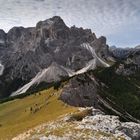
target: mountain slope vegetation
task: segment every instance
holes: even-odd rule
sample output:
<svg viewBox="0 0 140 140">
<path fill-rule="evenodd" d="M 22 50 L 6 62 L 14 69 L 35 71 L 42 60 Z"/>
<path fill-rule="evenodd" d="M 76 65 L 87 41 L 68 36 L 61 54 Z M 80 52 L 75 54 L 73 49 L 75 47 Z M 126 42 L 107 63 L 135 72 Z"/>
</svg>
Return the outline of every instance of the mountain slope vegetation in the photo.
<svg viewBox="0 0 140 140">
<path fill-rule="evenodd" d="M 12 101 L 7 102 L 0 104 L 0 139 L 4 139 L 3 140 L 12 138 L 18 134 L 28 130 L 29 129 L 34 127 L 45 122 L 51 121 L 56 119 L 60 116 L 64 114 L 70 113 L 76 110 L 76 108 L 72 107 L 69 106 L 63 103 L 62 101 L 58 100 L 59 94 L 60 96 L 61 89 L 57 91 L 52 88 L 50 88 L 50 89 L 35 93 L 31 95 L 21 99 L 16 99 Z"/>
</svg>

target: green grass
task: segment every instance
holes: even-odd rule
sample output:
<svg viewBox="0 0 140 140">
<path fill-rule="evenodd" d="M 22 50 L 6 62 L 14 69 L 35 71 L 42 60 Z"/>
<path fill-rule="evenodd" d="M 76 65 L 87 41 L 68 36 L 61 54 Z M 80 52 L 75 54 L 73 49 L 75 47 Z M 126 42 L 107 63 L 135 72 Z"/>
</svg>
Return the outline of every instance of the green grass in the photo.
<svg viewBox="0 0 140 140">
<path fill-rule="evenodd" d="M 9 140 L 13 137 L 21 133 L 42 123 L 54 120 L 61 115 L 71 112 L 77 109 L 74 108 L 69 106 L 65 106 L 64 103 L 59 100 L 58 101 L 59 94 L 60 96 L 61 89 L 58 91 L 53 88 L 50 88 L 50 89 L 42 91 L 38 93 L 34 94 L 31 95 L 21 99 L 17 99 L 7 102 L 0 104 L 0 140 L 4 140 L 8 139 Z"/>
<path fill-rule="evenodd" d="M 105 83 L 106 87 L 105 86 L 101 92 L 101 96 L 106 99 L 108 98 L 113 102 L 120 108 L 126 111 L 136 118 L 140 119 L 140 110 L 139 112 L 140 104 L 140 88 L 137 87 L 140 87 L 140 71 L 130 76 L 127 76 L 117 75 L 115 72 L 116 67 L 118 67 L 118 64 L 116 64 L 111 67 L 100 70 L 96 70 L 94 73 L 99 80 L 100 81 L 104 83 Z"/>
</svg>

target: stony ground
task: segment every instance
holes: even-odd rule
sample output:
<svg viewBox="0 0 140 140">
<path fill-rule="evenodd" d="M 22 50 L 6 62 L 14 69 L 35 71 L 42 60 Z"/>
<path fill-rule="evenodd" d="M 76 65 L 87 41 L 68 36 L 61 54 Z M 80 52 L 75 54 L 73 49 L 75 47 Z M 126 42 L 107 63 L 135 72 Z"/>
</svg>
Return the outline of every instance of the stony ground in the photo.
<svg viewBox="0 0 140 140">
<path fill-rule="evenodd" d="M 124 123 L 120 122 L 118 117 L 114 116 L 106 115 L 100 111 L 92 108 L 80 108 L 79 111 L 74 114 L 68 114 L 64 116 L 61 116 L 57 121 L 48 123 L 49 124 L 43 124 L 32 129 L 22 134 L 21 134 L 11 140 L 136 140 L 140 139 L 140 124 L 138 124 L 131 122 L 126 122 Z M 92 113 L 91 114 L 88 112 L 92 111 Z"/>
</svg>

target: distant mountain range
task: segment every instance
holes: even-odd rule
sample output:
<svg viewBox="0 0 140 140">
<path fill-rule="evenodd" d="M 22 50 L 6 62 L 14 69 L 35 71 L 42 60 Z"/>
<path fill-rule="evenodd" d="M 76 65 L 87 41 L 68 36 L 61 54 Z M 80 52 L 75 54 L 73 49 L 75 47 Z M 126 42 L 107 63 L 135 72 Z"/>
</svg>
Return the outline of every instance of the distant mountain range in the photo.
<svg viewBox="0 0 140 140">
<path fill-rule="evenodd" d="M 130 55 L 132 54 L 130 53 L 134 53 L 140 50 L 140 45 L 138 46 L 137 46 L 133 48 L 118 48 L 115 46 L 111 46 L 109 49 L 113 56 L 118 59 L 125 59 L 126 58 Z"/>
</svg>

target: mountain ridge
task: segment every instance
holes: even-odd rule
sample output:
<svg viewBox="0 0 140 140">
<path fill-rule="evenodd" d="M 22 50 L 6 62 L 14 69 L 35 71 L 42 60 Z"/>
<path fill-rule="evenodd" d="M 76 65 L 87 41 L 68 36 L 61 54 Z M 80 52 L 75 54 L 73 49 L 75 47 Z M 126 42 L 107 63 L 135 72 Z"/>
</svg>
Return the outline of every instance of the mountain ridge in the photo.
<svg viewBox="0 0 140 140">
<path fill-rule="evenodd" d="M 139 112 L 140 104 L 140 51 L 138 46 L 136 49 L 128 49 L 124 50 L 115 48 L 111 49 L 107 44 L 107 39 L 103 36 L 97 38 L 95 34 L 89 29 L 78 28 L 74 26 L 69 28 L 60 17 L 57 16 L 37 23 L 35 27 L 23 28 L 25 27 L 14 27 L 7 33 L 1 30 L 0 31 L 0 110 L 0 130 L 2 138 L 12 138 L 18 140 L 23 140 L 29 137 L 43 139 L 71 139 L 73 135 L 80 139 L 79 135 L 90 139 L 97 135 L 95 139 L 117 139 L 136 140 L 140 139 L 139 131 L 140 133 L 140 110 Z M 45 121 L 51 121 L 50 123 L 41 125 L 39 129 L 32 134 L 32 129 L 14 138 L 14 136 Z M 43 138 L 39 135 L 40 131 L 43 133 Z M 66 131 L 70 132 L 68 137 Z M 75 127 L 75 123 L 79 125 Z"/>
<path fill-rule="evenodd" d="M 0 98 L 8 97 L 11 93 L 18 89 L 25 84 L 29 82 L 32 78 L 36 76 L 38 72 L 50 66 L 52 62 L 57 62 L 58 64 L 73 70 L 76 71 L 82 68 L 93 58 L 92 53 L 80 46 L 84 43 L 89 43 L 95 50 L 98 56 L 102 58 L 105 62 L 108 58 L 108 46 L 106 43 L 106 38 L 104 37 L 96 38 L 95 34 L 91 32 L 91 30 L 82 28 L 72 27 L 71 28 L 67 27 L 61 18 L 57 16 L 54 17 L 44 21 L 40 21 L 36 26 L 31 28 L 15 27 L 10 30 L 7 34 L 2 31 L 0 33 L 0 38 L 4 43 L 1 45 L 0 43 L 0 60 L 4 68 L 3 74 L 0 79 Z M 17 85 L 16 81 L 20 81 Z M 12 92 L 12 87 L 14 87 Z"/>
</svg>

